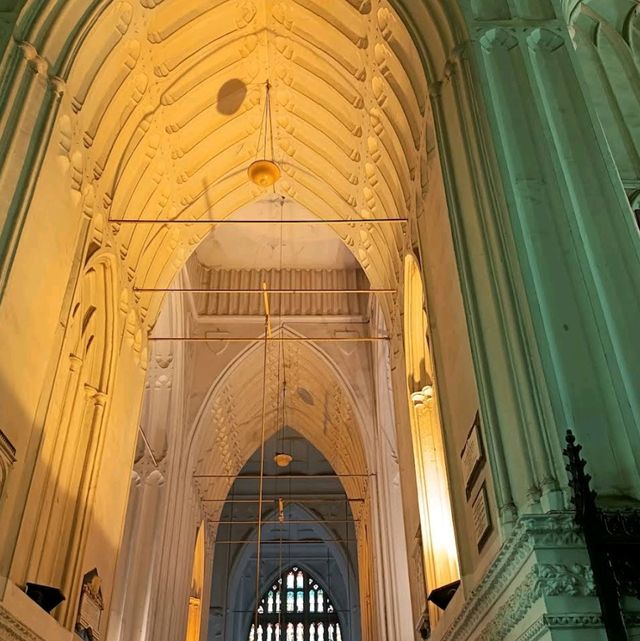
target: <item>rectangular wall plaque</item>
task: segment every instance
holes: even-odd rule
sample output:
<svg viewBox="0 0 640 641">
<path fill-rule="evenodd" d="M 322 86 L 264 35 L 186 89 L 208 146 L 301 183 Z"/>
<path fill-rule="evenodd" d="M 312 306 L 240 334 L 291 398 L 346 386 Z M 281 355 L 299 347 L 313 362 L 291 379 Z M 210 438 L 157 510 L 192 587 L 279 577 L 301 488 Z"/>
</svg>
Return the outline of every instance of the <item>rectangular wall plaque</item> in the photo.
<svg viewBox="0 0 640 641">
<path fill-rule="evenodd" d="M 0 499 L 2 498 L 4 486 L 6 482 L 9 472 L 16 460 L 15 456 L 16 452 L 13 446 L 6 435 L 0 429 Z"/>
<path fill-rule="evenodd" d="M 461 460 L 467 500 L 469 499 L 473 485 L 485 460 L 480 431 L 480 426 L 479 413 L 476 413 L 472 427 L 464 447 L 461 453 Z"/>
<path fill-rule="evenodd" d="M 479 551 L 481 550 L 492 530 L 492 526 L 486 489 L 486 485 L 483 484 L 474 499 L 471 506 L 472 510 L 474 530 Z"/>
<path fill-rule="evenodd" d="M 101 641 L 100 628 L 101 616 L 104 609 L 104 603 L 101 588 L 101 581 L 96 568 L 84 575 L 82 587 L 78 615 L 75 628 L 76 634 L 84 641 Z"/>
</svg>

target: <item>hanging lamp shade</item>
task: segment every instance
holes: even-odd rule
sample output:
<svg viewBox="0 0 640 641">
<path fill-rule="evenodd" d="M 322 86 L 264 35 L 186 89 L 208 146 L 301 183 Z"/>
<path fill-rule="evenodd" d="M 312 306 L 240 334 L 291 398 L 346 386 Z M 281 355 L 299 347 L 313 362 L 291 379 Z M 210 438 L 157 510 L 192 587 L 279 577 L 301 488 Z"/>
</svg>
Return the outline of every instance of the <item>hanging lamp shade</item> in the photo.
<svg viewBox="0 0 640 641">
<path fill-rule="evenodd" d="M 251 181 L 257 185 L 264 188 L 272 186 L 280 178 L 281 174 L 280 168 L 278 166 L 273 160 L 263 159 L 252 162 L 248 169 L 248 175 Z"/>
<path fill-rule="evenodd" d="M 252 162 L 247 171 L 249 179 L 255 184 L 263 188 L 267 188 L 273 186 L 281 176 L 281 171 L 274 158 L 273 128 L 270 101 L 270 82 L 266 81 L 265 107 L 261 124 L 258 149 L 256 159 Z"/>
<path fill-rule="evenodd" d="M 293 461 L 293 457 L 289 454 L 283 452 L 279 452 L 274 455 L 274 461 L 278 467 L 283 468 L 288 467 L 291 463 Z"/>
</svg>

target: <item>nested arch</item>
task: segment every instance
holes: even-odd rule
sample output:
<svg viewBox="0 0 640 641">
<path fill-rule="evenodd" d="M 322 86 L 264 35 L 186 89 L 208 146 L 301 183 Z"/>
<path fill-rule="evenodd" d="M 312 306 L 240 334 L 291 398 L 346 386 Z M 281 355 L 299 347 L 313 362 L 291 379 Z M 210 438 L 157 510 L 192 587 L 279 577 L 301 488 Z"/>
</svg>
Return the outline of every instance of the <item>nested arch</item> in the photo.
<svg viewBox="0 0 640 641">
<path fill-rule="evenodd" d="M 367 457 L 362 434 L 363 414 L 349 385 L 330 358 L 318 348 L 308 343 L 289 343 L 281 355 L 279 342 L 274 341 L 267 344 L 267 371 L 272 372 L 277 369 L 279 359 L 283 357 L 288 379 L 287 384 L 291 392 L 287 398 L 287 413 L 297 430 L 319 449 L 338 473 L 365 474 L 368 468 Z M 218 377 L 211 387 L 194 423 L 190 447 L 190 466 L 198 473 L 205 474 L 210 471 L 223 470 L 233 476 L 239 473 L 246 461 L 260 444 L 261 430 L 264 341 L 260 341 L 237 356 Z M 266 390 L 266 439 L 272 436 L 279 428 L 277 420 L 278 392 L 276 381 L 270 376 Z M 359 496 L 365 495 L 367 482 L 363 477 L 345 480 L 345 490 Z M 211 482 L 211 489 L 222 498 L 226 496 L 230 481 Z M 295 393 L 296 389 L 305 389 L 310 395 L 312 402 Z M 301 336 L 291 330 L 286 330 L 283 335 L 292 337 Z M 228 441 L 231 437 L 237 447 L 229 448 Z"/>
<path fill-rule="evenodd" d="M 95 190 L 98 213 L 113 218 L 225 217 L 259 197 L 260 192 L 246 180 L 245 168 L 256 152 L 265 79 L 259 60 L 269 60 L 277 134 L 276 145 L 284 176 L 278 189 L 319 217 L 395 217 L 415 214 L 420 178 L 427 163 L 426 140 L 433 125 L 428 99 L 428 82 L 438 80 L 447 58 L 464 30 L 458 4 L 436 0 L 408 8 L 403 3 L 380 0 L 313 5 L 295 0 L 278 1 L 267 13 L 256 2 L 135 2 L 127 0 L 111 3 L 94 0 L 87 8 L 78 1 L 54 7 L 45 2 L 27 2 L 15 28 L 17 41 L 34 43 L 28 54 L 65 83 L 57 131 L 53 135 L 51 149 L 67 158 L 70 189 L 80 191 L 90 184 Z M 109 226 L 135 287 L 166 286 L 210 227 Z M 398 257 L 385 248 L 402 245 L 401 227 L 335 228 L 363 266 L 374 286 L 395 287 Z M 247 95 L 235 113 L 221 111 L 217 89 L 230 81 L 241 82 Z M 142 293 L 139 307 L 149 326 L 155 322 L 161 298 Z"/>
<path fill-rule="evenodd" d="M 309 545 L 291 543 L 281 558 L 279 544 L 280 535 L 277 524 L 266 524 L 263 528 L 263 541 L 266 548 L 276 552 L 273 557 L 269 557 L 261 574 L 258 594 L 261 599 L 282 575 L 283 569 L 295 565 L 314 577 L 318 583 L 331 598 L 346 637 L 354 641 L 361 639 L 359 614 L 360 608 L 357 598 L 359 591 L 356 561 L 349 550 L 341 543 L 334 541 L 335 533 L 326 523 L 317 522 L 321 513 L 294 500 L 287 503 L 286 512 L 288 520 L 306 522 L 291 525 L 290 539 L 316 537 L 320 541 L 311 555 Z M 239 547 L 228 570 L 228 594 L 237 595 L 236 609 L 225 623 L 225 629 L 218 629 L 218 635 L 244 639 L 255 620 L 257 605 L 255 590 L 255 574 L 256 568 L 255 549 L 249 542 Z M 217 571 L 227 571 L 225 559 L 215 557 L 214 562 L 214 580 Z M 277 511 L 267 513 L 266 519 L 277 519 Z M 323 557 L 328 553 L 332 561 L 331 568 Z M 243 581 L 252 587 L 248 590 L 242 590 Z M 220 592 L 215 593 L 219 599 L 223 598 Z"/>
</svg>

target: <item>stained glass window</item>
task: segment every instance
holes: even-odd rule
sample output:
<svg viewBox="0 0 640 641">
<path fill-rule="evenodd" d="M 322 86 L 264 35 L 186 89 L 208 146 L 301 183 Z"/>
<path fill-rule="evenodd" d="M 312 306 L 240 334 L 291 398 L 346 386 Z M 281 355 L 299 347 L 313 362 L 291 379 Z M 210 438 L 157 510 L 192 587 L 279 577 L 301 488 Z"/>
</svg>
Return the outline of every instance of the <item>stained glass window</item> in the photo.
<svg viewBox="0 0 640 641">
<path fill-rule="evenodd" d="M 326 592 L 315 579 L 299 567 L 294 566 L 282 574 L 266 592 L 257 606 L 257 621 L 252 621 L 248 636 L 248 641 L 344 641 L 338 613 Z"/>
</svg>

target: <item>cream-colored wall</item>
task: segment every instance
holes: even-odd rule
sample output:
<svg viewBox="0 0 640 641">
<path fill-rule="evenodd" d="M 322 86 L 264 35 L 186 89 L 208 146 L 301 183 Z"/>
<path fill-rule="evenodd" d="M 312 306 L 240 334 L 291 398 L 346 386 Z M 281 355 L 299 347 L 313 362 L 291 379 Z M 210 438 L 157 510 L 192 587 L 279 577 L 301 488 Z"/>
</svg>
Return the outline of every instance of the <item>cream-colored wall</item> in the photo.
<svg viewBox="0 0 640 641">
<path fill-rule="evenodd" d="M 11 516 L 0 519 L 0 576 L 7 574 L 14 546 L 14 541 L 39 444 L 50 394 L 55 378 L 61 344 L 70 309 L 70 296 L 78 276 L 77 251 L 81 215 L 71 199 L 58 159 L 50 153 L 43 168 L 43 178 L 34 197 L 13 264 L 12 274 L 0 306 L 0 403 L 3 408 L 2 429 L 16 448 L 17 460 L 8 479 L 3 513 Z"/>
<path fill-rule="evenodd" d="M 70 186 L 70 174 L 53 140 L 38 182 L 0 309 L 0 350 L 4 356 L 0 363 L 0 402 L 3 407 L 3 430 L 17 450 L 17 460 L 7 482 L 0 522 L 0 574 L 21 586 L 26 581 L 43 580 L 28 569 L 31 552 L 29 536 L 18 535 L 18 531 L 27 532 L 34 513 L 31 507 L 24 513 L 28 490 L 36 491 L 32 483 L 33 470 L 44 467 L 39 454 L 45 420 L 60 402 L 62 391 L 54 385 L 68 365 L 68 345 L 63 347 L 77 283 L 91 242 L 102 235 L 102 230 L 96 229 L 90 196 L 83 198 Z M 87 525 L 85 550 L 79 561 L 82 575 L 96 566 L 103 581 L 107 607 L 125 514 L 145 364 L 139 348 L 134 348 L 131 323 L 126 323 L 126 316 L 131 310 L 121 292 L 118 259 L 114 257 L 114 287 L 119 301 L 104 301 L 114 318 L 115 353 L 113 386 L 105 407 L 104 438 L 92 486 Z M 49 531 L 44 539 L 45 546 L 57 533 Z M 72 612 L 77 607 L 74 601 L 70 606 Z"/>
</svg>

